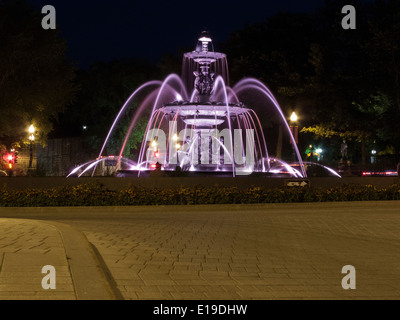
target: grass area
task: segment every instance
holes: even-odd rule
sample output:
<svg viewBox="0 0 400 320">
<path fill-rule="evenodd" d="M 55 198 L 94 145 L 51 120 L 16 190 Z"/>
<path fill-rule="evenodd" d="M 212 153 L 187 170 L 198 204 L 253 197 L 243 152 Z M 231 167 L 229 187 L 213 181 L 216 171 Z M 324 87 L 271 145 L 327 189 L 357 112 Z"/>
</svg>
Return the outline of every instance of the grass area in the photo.
<svg viewBox="0 0 400 320">
<path fill-rule="evenodd" d="M 272 188 L 253 187 L 243 190 L 236 187 L 225 187 L 217 185 L 213 187 L 190 187 L 155 189 L 151 189 L 132 187 L 117 191 L 109 190 L 100 184 L 83 184 L 75 186 L 40 189 L 28 189 L 21 191 L 9 190 L 3 187 L 0 191 L 0 207 L 49 207 L 78 206 L 128 206 L 163 205 L 246 204 L 278 203 L 327 202 L 360 201 L 377 201 L 400 200 L 400 185 L 395 185 L 385 188 L 380 188 L 370 185 L 350 185 L 334 187 L 329 189 L 311 188 L 290 188 L 286 187 L 270 189 Z"/>
</svg>

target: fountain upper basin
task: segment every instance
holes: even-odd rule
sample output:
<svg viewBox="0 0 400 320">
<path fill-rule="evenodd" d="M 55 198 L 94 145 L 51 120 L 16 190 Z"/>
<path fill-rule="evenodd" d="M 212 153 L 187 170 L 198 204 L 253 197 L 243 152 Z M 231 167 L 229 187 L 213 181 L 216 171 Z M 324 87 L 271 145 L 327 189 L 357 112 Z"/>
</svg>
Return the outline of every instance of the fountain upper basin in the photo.
<svg viewBox="0 0 400 320">
<path fill-rule="evenodd" d="M 229 116 L 234 117 L 248 113 L 251 109 L 247 108 L 242 104 L 229 104 L 213 102 L 207 103 L 195 103 L 184 101 L 180 101 L 169 105 L 166 105 L 160 109 L 162 113 L 173 116 L 178 115 L 187 125 L 202 126 L 215 126 L 223 124 L 225 122 L 228 115 L 228 107 L 229 109 Z"/>
</svg>

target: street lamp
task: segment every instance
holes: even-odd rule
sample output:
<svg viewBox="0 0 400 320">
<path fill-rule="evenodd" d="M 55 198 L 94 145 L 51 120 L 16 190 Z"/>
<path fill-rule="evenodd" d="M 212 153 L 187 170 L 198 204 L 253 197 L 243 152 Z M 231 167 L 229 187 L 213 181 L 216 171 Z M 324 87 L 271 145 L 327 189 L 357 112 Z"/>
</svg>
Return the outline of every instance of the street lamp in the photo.
<svg viewBox="0 0 400 320">
<path fill-rule="evenodd" d="M 30 148 L 30 152 L 29 169 L 33 168 L 32 167 L 33 159 L 33 143 L 35 140 L 35 135 L 34 137 L 35 129 L 33 125 L 32 124 L 29 128 L 28 133 L 29 131 Z"/>
<path fill-rule="evenodd" d="M 296 121 L 297 123 L 298 118 L 297 114 L 294 112 L 293 112 L 290 118 L 291 122 L 295 123 Z"/>
<path fill-rule="evenodd" d="M 317 158 L 317 162 L 318 162 L 322 159 L 322 155 L 323 151 L 321 148 L 318 148 L 315 150 Z"/>
<path fill-rule="evenodd" d="M 376 164 L 377 152 L 374 148 L 371 152 L 371 162 L 372 164 Z"/>
<path fill-rule="evenodd" d="M 292 134 L 294 138 L 295 145 L 294 145 L 292 139 L 290 139 L 290 144 L 292 144 L 293 154 L 293 162 L 295 162 L 296 155 L 295 152 L 295 147 L 296 144 L 297 147 L 298 141 L 298 134 L 299 128 L 297 124 L 298 118 L 297 114 L 294 112 L 293 112 L 290 118 L 291 126 L 290 124 L 290 129 Z"/>
</svg>

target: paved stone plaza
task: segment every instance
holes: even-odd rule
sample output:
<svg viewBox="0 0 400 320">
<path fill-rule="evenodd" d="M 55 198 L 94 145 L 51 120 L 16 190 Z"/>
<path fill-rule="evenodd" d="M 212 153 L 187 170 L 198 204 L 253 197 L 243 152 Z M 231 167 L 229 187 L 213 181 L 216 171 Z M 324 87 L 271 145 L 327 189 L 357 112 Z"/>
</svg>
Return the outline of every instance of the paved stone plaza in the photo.
<svg viewBox="0 0 400 320">
<path fill-rule="evenodd" d="M 211 300 L 234 299 L 399 299 L 400 292 L 400 202 L 358 202 L 356 203 L 199 206 L 175 207 L 27 208 L 0 209 L 0 255 L 3 259 L 0 275 L 0 299 L 14 298 L 75 299 L 124 299 Z M 43 277 L 38 267 L 52 263 L 57 269 L 58 289 L 51 292 L 44 292 L 36 287 Z M 88 265 L 104 274 L 92 279 L 93 283 L 106 282 L 100 289 L 89 284 L 85 295 L 80 283 L 91 270 L 78 263 L 85 255 L 86 249 L 93 258 Z M 356 268 L 356 290 L 343 290 L 341 268 L 349 264 Z M 66 259 L 68 249 L 72 256 Z M 92 291 L 97 292 L 97 296 L 91 296 Z"/>
</svg>

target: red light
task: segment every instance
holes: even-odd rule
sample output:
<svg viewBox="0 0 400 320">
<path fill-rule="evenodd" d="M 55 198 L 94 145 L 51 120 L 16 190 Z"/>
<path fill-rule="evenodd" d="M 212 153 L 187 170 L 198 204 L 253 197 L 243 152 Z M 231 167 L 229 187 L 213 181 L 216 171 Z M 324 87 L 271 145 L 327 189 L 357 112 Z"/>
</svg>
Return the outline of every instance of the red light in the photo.
<svg viewBox="0 0 400 320">
<path fill-rule="evenodd" d="M 156 169 L 158 167 L 156 166 L 158 165 L 155 164 L 151 165 L 152 170 L 153 169 Z"/>
<path fill-rule="evenodd" d="M 11 161 L 13 160 L 13 156 L 12 155 L 8 155 L 8 160 Z"/>
<path fill-rule="evenodd" d="M 155 152 L 154 155 L 156 158 L 159 158 L 160 154 L 159 152 Z"/>
</svg>

